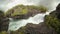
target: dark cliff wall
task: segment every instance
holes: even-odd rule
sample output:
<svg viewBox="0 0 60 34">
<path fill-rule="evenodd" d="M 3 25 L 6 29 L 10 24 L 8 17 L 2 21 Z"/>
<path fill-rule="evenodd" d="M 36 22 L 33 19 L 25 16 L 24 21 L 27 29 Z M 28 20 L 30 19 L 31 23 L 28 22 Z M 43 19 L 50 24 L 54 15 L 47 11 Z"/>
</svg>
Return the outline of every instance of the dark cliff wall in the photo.
<svg viewBox="0 0 60 34">
<path fill-rule="evenodd" d="M 8 29 L 9 23 L 9 19 L 7 19 L 7 18 L 1 10 L 0 13 L 0 31 L 7 31 Z"/>
</svg>

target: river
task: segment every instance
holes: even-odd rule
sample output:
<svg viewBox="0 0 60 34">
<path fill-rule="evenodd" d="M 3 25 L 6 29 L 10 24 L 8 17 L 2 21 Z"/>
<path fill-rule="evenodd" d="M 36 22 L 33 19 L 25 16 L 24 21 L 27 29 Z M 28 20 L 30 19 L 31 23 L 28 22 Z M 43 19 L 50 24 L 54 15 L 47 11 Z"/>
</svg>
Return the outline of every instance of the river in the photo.
<svg viewBox="0 0 60 34">
<path fill-rule="evenodd" d="M 44 21 L 44 17 L 45 15 L 49 15 L 50 11 L 55 10 L 57 5 L 58 5 L 59 2 L 60 4 L 60 0 L 0 0 L 0 10 L 4 11 L 5 12 L 9 9 L 19 4 L 28 5 L 34 5 L 38 6 L 41 5 L 46 6 L 49 10 L 49 12 L 47 12 L 44 14 L 41 13 L 39 14 L 34 15 L 36 16 L 30 17 L 27 19 L 23 19 L 15 21 L 11 18 L 9 18 L 10 20 L 9 29 L 7 30 L 13 30 L 13 31 L 17 30 L 21 27 L 26 25 L 28 23 L 38 24 Z"/>
</svg>

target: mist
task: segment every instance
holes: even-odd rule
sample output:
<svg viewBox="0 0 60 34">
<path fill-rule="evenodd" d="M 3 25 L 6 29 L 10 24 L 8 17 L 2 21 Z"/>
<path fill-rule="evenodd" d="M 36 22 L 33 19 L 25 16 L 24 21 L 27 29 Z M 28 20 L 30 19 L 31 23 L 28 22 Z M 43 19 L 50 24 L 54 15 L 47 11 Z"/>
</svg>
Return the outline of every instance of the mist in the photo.
<svg viewBox="0 0 60 34">
<path fill-rule="evenodd" d="M 45 6 L 50 10 L 54 10 L 56 7 L 60 2 L 60 0 L 0 0 L 0 10 L 4 11 L 4 12 L 13 7 L 19 4 L 28 5 L 39 5 L 37 6 L 41 5 Z"/>
</svg>

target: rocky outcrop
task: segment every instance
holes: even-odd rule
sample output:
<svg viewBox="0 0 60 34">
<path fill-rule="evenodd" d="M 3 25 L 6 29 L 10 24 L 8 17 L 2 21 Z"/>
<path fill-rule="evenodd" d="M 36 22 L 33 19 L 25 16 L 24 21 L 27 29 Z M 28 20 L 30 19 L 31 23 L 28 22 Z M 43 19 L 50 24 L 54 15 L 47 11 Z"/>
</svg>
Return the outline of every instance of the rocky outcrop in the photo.
<svg viewBox="0 0 60 34">
<path fill-rule="evenodd" d="M 33 16 L 39 13 L 45 13 L 47 10 L 47 8 L 43 7 L 31 6 L 27 6 L 21 5 L 23 6 L 19 5 L 14 7 L 13 8 L 8 10 L 6 13 L 7 17 L 9 17 L 15 19 L 26 19 L 30 17 L 31 16 Z"/>
<path fill-rule="evenodd" d="M 56 6 L 56 11 L 60 13 L 60 4 L 58 4 L 57 8 Z"/>
<path fill-rule="evenodd" d="M 0 31 L 7 31 L 8 29 L 9 24 L 9 20 L 4 14 L 1 10 L 0 12 Z"/>
<path fill-rule="evenodd" d="M 28 24 L 25 26 L 26 28 L 23 32 L 26 34 L 56 34 L 56 33 L 53 28 L 49 28 L 45 25 L 47 24 L 41 23 L 40 24 L 36 25 L 38 24 Z"/>
<path fill-rule="evenodd" d="M 50 15 L 59 19 L 60 19 L 60 4 L 58 4 L 58 7 L 57 5 L 56 10 L 52 11 L 50 14 Z"/>
<path fill-rule="evenodd" d="M 60 3 L 56 8 L 56 12 L 58 13 L 57 18 L 60 19 Z"/>
<path fill-rule="evenodd" d="M 9 33 L 12 34 L 18 34 L 16 33 L 21 34 L 57 34 L 55 30 L 54 29 L 50 27 L 51 28 L 47 27 L 47 25 L 43 23 L 38 24 L 34 24 L 30 23 L 26 25 L 27 26 L 22 27 L 16 31 Z"/>
<path fill-rule="evenodd" d="M 45 16 L 45 21 L 47 26 L 52 27 L 54 29 L 56 29 L 54 30 L 58 33 L 56 34 L 60 34 L 60 4 L 56 7 L 56 11 L 55 9 L 54 11 L 50 13 L 50 15 Z"/>
</svg>

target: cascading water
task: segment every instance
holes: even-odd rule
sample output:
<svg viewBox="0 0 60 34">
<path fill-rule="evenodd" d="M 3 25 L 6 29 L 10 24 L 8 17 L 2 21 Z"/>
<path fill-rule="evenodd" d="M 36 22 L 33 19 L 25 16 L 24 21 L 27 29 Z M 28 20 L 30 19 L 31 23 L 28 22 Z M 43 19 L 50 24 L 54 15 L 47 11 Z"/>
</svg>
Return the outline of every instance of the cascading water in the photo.
<svg viewBox="0 0 60 34">
<path fill-rule="evenodd" d="M 60 4 L 60 0 L 7 0 L 3 1 L 5 0 L 0 0 L 0 10 L 6 11 L 11 8 L 17 5 L 17 4 L 30 5 L 43 5 L 47 7 L 48 9 L 49 7 L 49 11 L 53 10 L 54 8 L 55 10 L 55 6 L 56 7 L 59 2 Z M 12 18 L 8 18 L 10 19 L 9 29 L 7 30 L 14 30 L 14 31 L 18 29 L 23 26 L 24 26 L 28 23 L 39 24 L 39 23 L 44 21 L 44 16 L 49 14 L 51 12 L 46 12 L 45 14 L 38 14 L 33 17 L 29 17 L 28 19 L 24 19 L 16 21 L 15 22 Z M 17 28 L 17 26 L 18 26 L 18 27 Z"/>
<path fill-rule="evenodd" d="M 50 12 L 48 12 L 44 13 L 36 14 L 35 16 L 31 17 L 30 17 L 27 19 L 22 19 L 15 21 L 11 18 L 9 18 L 10 20 L 9 29 L 7 30 L 11 30 L 14 31 L 19 29 L 19 28 L 24 26 L 28 23 L 38 24 L 44 21 L 44 17 L 45 15 L 49 15 Z"/>
<path fill-rule="evenodd" d="M 11 20 L 9 26 L 9 30 L 13 30 L 14 31 L 18 29 L 23 26 L 24 26 L 28 23 L 39 24 L 39 23 L 45 21 L 43 20 L 45 15 L 46 14 L 38 14 L 33 17 L 29 17 L 28 19 L 23 19 L 15 21 L 13 19 L 9 19 Z M 12 20 L 13 20 L 13 21 L 12 22 Z"/>
</svg>

